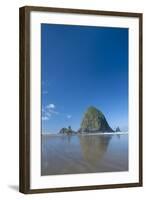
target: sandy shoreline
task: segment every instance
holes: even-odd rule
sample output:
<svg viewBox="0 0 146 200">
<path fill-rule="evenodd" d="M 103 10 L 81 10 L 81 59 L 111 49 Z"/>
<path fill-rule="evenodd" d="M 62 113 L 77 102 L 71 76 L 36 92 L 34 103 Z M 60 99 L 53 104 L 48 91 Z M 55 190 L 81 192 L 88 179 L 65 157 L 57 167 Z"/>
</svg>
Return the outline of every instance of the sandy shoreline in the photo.
<svg viewBox="0 0 146 200">
<path fill-rule="evenodd" d="M 59 135 L 55 134 L 51 135 L 42 135 L 41 159 L 41 176 L 48 175 L 70 174 L 89 173 L 105 172 L 128 171 L 128 135 L 124 133 L 112 134 L 108 134 L 80 135 Z"/>
<path fill-rule="evenodd" d="M 86 133 L 82 134 L 73 134 L 69 136 L 82 136 L 99 135 L 126 135 L 129 133 L 127 132 L 111 132 L 109 133 L 96 133 L 84 134 Z M 49 136 L 58 136 L 59 137 L 64 136 L 68 136 L 67 134 L 60 134 L 46 133 L 42 133 L 43 136 L 46 136 L 44 135 Z"/>
</svg>

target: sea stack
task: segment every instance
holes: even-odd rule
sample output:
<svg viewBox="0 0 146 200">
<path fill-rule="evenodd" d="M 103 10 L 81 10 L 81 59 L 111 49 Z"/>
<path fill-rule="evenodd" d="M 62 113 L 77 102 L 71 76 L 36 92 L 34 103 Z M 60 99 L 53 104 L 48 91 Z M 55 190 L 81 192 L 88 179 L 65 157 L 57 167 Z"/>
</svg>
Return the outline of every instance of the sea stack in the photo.
<svg viewBox="0 0 146 200">
<path fill-rule="evenodd" d="M 66 134 L 69 135 L 77 133 L 76 132 L 72 130 L 71 126 L 68 126 L 68 128 L 63 128 L 58 132 L 61 134 Z"/>
<path fill-rule="evenodd" d="M 116 132 L 121 132 L 120 128 L 118 126 L 115 131 Z"/>
<path fill-rule="evenodd" d="M 109 132 L 114 132 L 110 126 L 109 125 L 103 113 L 95 107 L 94 106 L 90 106 L 85 113 L 83 117 L 83 119 L 81 123 L 81 126 L 78 132 L 82 134 L 87 133 L 97 133 L 102 132 L 100 133 Z"/>
</svg>

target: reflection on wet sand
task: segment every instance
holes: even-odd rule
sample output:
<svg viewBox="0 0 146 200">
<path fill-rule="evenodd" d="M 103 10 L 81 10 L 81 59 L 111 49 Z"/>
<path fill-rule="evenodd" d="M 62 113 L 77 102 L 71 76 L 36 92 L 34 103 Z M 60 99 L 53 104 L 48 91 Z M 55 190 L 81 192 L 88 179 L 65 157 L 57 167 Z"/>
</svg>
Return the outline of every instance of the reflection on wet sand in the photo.
<svg viewBox="0 0 146 200">
<path fill-rule="evenodd" d="M 93 136 L 79 136 L 80 144 L 82 153 L 85 160 L 91 164 L 94 164 L 104 156 L 104 154 L 107 150 L 109 142 L 112 136 L 111 135 L 107 136 L 102 135 L 102 136 L 95 137 Z"/>
<path fill-rule="evenodd" d="M 69 136 L 65 135 L 58 136 L 56 135 L 52 136 L 48 135 L 43 135 L 42 138 L 41 166 L 41 175 L 67 174 L 88 173 L 105 172 L 124 171 L 128 171 L 128 135 L 120 135 L 120 137 L 116 135 L 73 135 Z"/>
</svg>

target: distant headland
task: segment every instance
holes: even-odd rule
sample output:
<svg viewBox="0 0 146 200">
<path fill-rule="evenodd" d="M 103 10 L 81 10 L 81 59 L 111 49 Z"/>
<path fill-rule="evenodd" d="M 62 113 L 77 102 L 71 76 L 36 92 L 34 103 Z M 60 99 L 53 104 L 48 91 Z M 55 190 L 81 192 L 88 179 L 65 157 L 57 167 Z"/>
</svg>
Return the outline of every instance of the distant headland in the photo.
<svg viewBox="0 0 146 200">
<path fill-rule="evenodd" d="M 71 126 L 70 126 L 67 128 L 62 128 L 59 132 L 59 134 L 68 134 L 66 135 L 75 134 L 83 134 L 100 133 L 120 132 L 120 128 L 118 126 L 115 131 L 110 127 L 104 115 L 100 110 L 93 106 L 90 106 L 85 113 L 81 122 L 81 124 L 79 130 L 77 131 L 72 130 Z"/>
</svg>

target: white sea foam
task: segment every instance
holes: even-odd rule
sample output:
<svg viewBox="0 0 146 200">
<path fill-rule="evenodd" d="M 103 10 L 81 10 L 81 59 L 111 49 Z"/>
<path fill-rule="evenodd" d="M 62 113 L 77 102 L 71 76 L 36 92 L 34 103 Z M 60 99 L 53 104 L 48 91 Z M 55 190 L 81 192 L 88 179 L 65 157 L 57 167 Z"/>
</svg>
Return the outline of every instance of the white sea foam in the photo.
<svg viewBox="0 0 146 200">
<path fill-rule="evenodd" d="M 71 134 L 73 135 L 78 135 L 85 136 L 89 135 L 87 136 L 92 135 L 127 135 L 128 133 L 128 131 L 123 131 L 125 132 L 112 132 L 98 133 L 87 133 L 77 134 L 79 133 L 75 134 Z M 66 136 L 66 134 L 57 134 L 51 133 L 47 132 L 49 133 L 45 132 L 47 133 L 42 133 L 42 135 L 57 136 Z"/>
<path fill-rule="evenodd" d="M 84 133 L 80 135 L 127 135 L 129 133 L 127 132 L 106 132 L 104 133 Z"/>
</svg>

